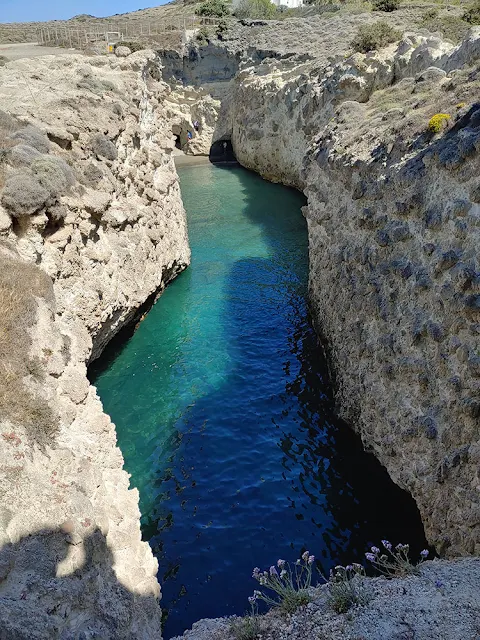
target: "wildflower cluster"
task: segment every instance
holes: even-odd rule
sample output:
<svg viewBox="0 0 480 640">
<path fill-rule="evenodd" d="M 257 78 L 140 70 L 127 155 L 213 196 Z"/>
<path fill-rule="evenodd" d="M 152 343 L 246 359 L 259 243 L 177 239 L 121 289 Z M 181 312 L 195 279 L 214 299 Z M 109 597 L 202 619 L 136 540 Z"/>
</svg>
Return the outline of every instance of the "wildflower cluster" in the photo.
<svg viewBox="0 0 480 640">
<path fill-rule="evenodd" d="M 268 571 L 262 571 L 258 568 L 254 568 L 252 576 L 263 587 L 273 593 L 272 595 L 256 589 L 249 600 L 252 607 L 259 599 L 270 605 L 279 607 L 286 613 L 292 613 L 299 607 L 307 604 L 312 600 L 309 591 L 311 585 L 313 565 L 315 558 L 306 550 L 292 567 L 285 560 L 279 559 L 276 566 L 272 565 Z"/>
<path fill-rule="evenodd" d="M 439 133 L 442 129 L 447 127 L 448 121 L 451 117 L 450 114 L 436 113 L 429 121 L 428 126 L 428 130 L 434 134 Z"/>
<path fill-rule="evenodd" d="M 409 558 L 409 545 L 398 543 L 395 547 L 387 540 L 382 540 L 383 552 L 376 546 L 371 546 L 371 551 L 365 554 L 366 559 L 372 563 L 380 572 L 387 576 L 404 576 L 418 572 L 417 566 L 413 565 Z M 430 552 L 426 549 L 420 552 L 420 562 L 426 560 Z"/>
<path fill-rule="evenodd" d="M 344 613 L 349 610 L 352 606 L 365 604 L 369 601 L 370 597 L 364 583 L 365 573 L 364 566 L 354 563 L 344 567 L 340 565 L 336 566 L 335 569 L 330 571 L 330 575 L 328 583 L 329 591 L 329 602 L 332 608 L 338 613 Z"/>
</svg>

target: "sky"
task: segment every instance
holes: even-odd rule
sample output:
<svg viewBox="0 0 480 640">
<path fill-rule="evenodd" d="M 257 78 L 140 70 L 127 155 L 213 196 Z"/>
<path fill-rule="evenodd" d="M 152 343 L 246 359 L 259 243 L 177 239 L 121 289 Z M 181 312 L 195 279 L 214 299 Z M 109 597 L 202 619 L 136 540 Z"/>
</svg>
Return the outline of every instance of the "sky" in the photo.
<svg viewBox="0 0 480 640">
<path fill-rule="evenodd" d="M 12 22 L 43 21 L 57 19 L 68 19 L 79 14 L 89 14 L 99 17 L 107 16 L 165 4 L 167 0 L 38 0 L 0 0 L 0 22 Z"/>
</svg>

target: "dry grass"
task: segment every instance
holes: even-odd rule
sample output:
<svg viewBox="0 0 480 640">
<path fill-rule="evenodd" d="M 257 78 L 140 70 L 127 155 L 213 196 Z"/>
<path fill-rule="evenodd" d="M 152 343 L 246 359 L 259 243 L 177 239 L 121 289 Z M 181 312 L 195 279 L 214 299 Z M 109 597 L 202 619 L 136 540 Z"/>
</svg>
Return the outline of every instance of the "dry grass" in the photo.
<svg viewBox="0 0 480 640">
<path fill-rule="evenodd" d="M 51 279 L 36 266 L 18 260 L 0 251 L 0 375 L 1 379 L 0 392 L 0 417 L 16 425 L 22 425 L 26 430 L 31 440 L 43 446 L 51 443 L 57 428 L 57 420 L 46 400 L 34 392 L 32 382 L 41 382 L 44 374 L 42 364 L 30 355 L 32 344 L 29 330 L 35 324 L 37 304 L 35 297 L 51 299 L 53 295 Z"/>
<path fill-rule="evenodd" d="M 5 183 L 5 161 L 9 150 L 18 143 L 11 138 L 13 134 L 24 126 L 23 124 L 9 114 L 1 110 L 0 111 L 0 190 L 2 189 Z"/>
</svg>

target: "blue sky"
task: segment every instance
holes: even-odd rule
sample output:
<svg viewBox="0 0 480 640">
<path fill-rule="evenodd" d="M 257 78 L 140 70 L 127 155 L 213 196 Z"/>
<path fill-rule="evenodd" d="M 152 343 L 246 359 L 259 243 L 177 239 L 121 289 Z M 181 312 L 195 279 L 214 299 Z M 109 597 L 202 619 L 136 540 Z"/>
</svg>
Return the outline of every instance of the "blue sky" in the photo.
<svg viewBox="0 0 480 640">
<path fill-rule="evenodd" d="M 118 13 L 123 13 L 149 7 L 165 4 L 167 0 L 65 0 L 61 1 L 55 0 L 0 0 L 0 22 L 17 22 L 62 19 L 67 19 L 79 14 L 89 14 L 99 17 L 108 16 Z"/>
</svg>

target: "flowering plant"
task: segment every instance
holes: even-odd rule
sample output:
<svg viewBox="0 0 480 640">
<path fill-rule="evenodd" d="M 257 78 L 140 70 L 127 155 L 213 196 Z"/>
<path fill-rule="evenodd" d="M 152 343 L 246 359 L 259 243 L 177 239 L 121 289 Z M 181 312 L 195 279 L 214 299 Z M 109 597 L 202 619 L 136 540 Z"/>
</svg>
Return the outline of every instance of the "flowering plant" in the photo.
<svg viewBox="0 0 480 640">
<path fill-rule="evenodd" d="M 272 595 L 259 590 L 255 590 L 249 601 L 252 606 L 258 600 L 262 600 L 272 606 L 278 606 L 286 613 L 292 613 L 299 607 L 309 603 L 312 599 L 309 593 L 311 585 L 314 556 L 305 551 L 293 566 L 281 559 L 278 560 L 276 566 L 272 565 L 269 570 L 261 572 L 257 566 L 253 571 L 252 577 L 258 581 L 260 585 L 273 593 Z"/>
<path fill-rule="evenodd" d="M 330 575 L 328 583 L 329 593 L 329 602 L 332 608 L 338 613 L 344 613 L 353 606 L 365 604 L 370 600 L 370 595 L 367 591 L 365 585 L 365 571 L 363 566 L 356 563 L 345 566 L 337 565 L 335 569 L 330 571 Z"/>
<path fill-rule="evenodd" d="M 370 551 L 365 554 L 366 559 L 372 563 L 380 572 L 387 576 L 403 576 L 416 573 L 418 572 L 418 566 L 412 564 L 409 558 L 409 545 L 398 543 L 395 547 L 387 540 L 382 540 L 382 545 L 385 551 L 381 551 L 378 547 L 372 546 Z M 420 563 L 428 558 L 429 551 L 425 549 L 420 552 Z"/>
</svg>

